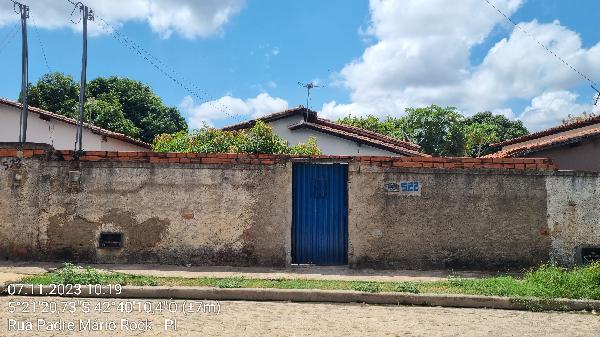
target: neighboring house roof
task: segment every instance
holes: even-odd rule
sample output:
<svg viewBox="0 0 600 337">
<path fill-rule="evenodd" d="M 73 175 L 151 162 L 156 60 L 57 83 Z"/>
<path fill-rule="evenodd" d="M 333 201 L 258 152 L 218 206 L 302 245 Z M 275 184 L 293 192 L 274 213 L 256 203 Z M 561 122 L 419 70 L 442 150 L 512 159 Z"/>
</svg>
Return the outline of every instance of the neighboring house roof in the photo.
<svg viewBox="0 0 600 337">
<path fill-rule="evenodd" d="M 508 140 L 499 143 L 491 144 L 492 147 L 502 147 L 527 141 L 567 131 L 576 129 L 595 124 L 600 123 L 600 116 L 593 116 L 588 118 L 578 121 L 554 127 L 541 131 Z"/>
<path fill-rule="evenodd" d="M 483 157 L 494 158 L 502 158 L 523 156 L 533 152 L 537 152 L 542 150 L 574 143 L 578 142 L 586 138 L 591 138 L 600 136 L 600 125 L 599 127 L 589 128 L 576 132 L 564 133 L 574 129 L 570 128 L 562 129 L 554 134 L 548 132 L 549 130 L 539 132 L 540 136 L 538 138 L 545 137 L 536 141 L 530 141 L 536 139 L 525 139 L 523 144 L 519 146 L 514 146 Z M 519 144 L 506 141 L 507 145 Z M 564 126 L 552 128 L 556 130 Z M 587 124 L 578 127 L 588 126 L 589 124 Z"/>
<path fill-rule="evenodd" d="M 307 128 L 342 138 L 365 144 L 399 154 L 418 156 L 430 156 L 420 152 L 420 146 L 416 144 L 404 141 L 367 130 L 356 127 L 335 123 L 326 119 L 318 118 L 316 112 L 302 107 L 298 107 L 269 115 L 230 126 L 224 127 L 223 130 L 228 131 L 232 131 L 250 128 L 259 120 L 265 122 L 270 122 L 298 114 L 307 115 L 308 119 L 300 123 L 289 126 L 290 131 L 302 128 Z"/>
<path fill-rule="evenodd" d="M 303 107 L 298 107 L 274 113 L 256 119 L 252 119 L 245 122 L 240 123 L 228 126 L 222 128 L 222 130 L 227 131 L 233 131 L 250 128 L 255 124 L 257 120 L 265 122 L 269 122 L 277 120 L 298 114 L 304 114 L 307 109 Z"/>
<path fill-rule="evenodd" d="M 108 137 L 149 149 L 151 148 L 151 145 L 147 143 L 124 134 L 104 129 L 87 123 L 83 123 L 83 127 L 96 134 Z M 45 119 L 47 120 L 52 119 L 64 122 L 65 123 L 77 126 L 78 122 L 74 119 L 38 108 L 29 106 L 29 111 L 38 114 L 41 119 Z M 22 104 L 20 103 L 0 98 L 0 105 L 11 106 L 22 110 Z"/>
</svg>

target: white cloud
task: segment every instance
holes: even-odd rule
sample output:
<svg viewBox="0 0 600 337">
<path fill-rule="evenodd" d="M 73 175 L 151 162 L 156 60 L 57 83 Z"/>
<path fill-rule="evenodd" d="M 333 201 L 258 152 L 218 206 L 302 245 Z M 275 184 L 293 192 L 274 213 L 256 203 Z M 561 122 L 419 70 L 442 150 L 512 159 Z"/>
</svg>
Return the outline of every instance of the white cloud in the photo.
<svg viewBox="0 0 600 337">
<path fill-rule="evenodd" d="M 518 119 L 522 120 L 524 124 L 528 125 L 532 131 L 540 130 L 561 124 L 562 121 L 567 119 L 570 115 L 575 116 L 580 115 L 584 112 L 590 113 L 597 112 L 597 108 L 590 104 L 577 104 L 577 95 L 568 91 L 562 90 L 556 91 L 546 92 L 532 99 L 530 106 L 526 107 L 523 113 Z"/>
<path fill-rule="evenodd" d="M 338 74 L 338 82 L 350 90 L 351 104 L 325 103 L 321 113 L 332 119 L 350 113 L 356 115 L 402 115 L 406 107 L 423 106 L 431 104 L 456 106 L 467 114 L 489 110 L 509 116 L 518 116 L 507 105 L 511 99 L 531 100 L 545 93 L 558 92 L 586 82 L 544 50 L 533 40 L 518 29 L 514 29 L 508 38 L 498 42 L 488 51 L 481 64 L 472 64 L 470 60 L 471 49 L 482 42 L 497 24 L 507 25 L 505 19 L 483 1 L 479 0 L 448 1 L 442 0 L 406 0 L 402 1 L 370 0 L 371 24 L 367 31 L 376 39 L 376 43 L 366 49 L 361 57 L 348 63 Z M 600 77 L 600 43 L 588 49 L 582 47 L 581 36 L 556 22 L 542 23 L 535 21 L 519 24 L 540 41 L 577 68 L 595 78 Z M 521 6 L 524 0 L 495 0 L 494 3 L 509 16 Z M 580 109 L 575 100 L 565 100 L 572 103 L 560 105 L 564 109 Z M 537 128 L 533 120 L 523 117 L 527 127 Z M 565 114 L 581 112 L 567 110 Z"/>
<path fill-rule="evenodd" d="M 102 18 L 112 25 L 118 26 L 126 21 L 143 21 L 148 23 L 152 30 L 166 39 L 175 33 L 190 39 L 209 36 L 221 33 L 222 27 L 236 14 L 243 8 L 246 0 L 126 0 L 86 0 L 86 4 L 96 12 L 96 22 L 89 25 L 91 33 L 98 34 L 107 29 L 101 29 Z M 75 25 L 70 20 L 70 16 L 73 6 L 66 1 L 22 0 L 30 7 L 32 22 L 43 28 L 52 29 L 68 27 L 76 30 L 80 29 L 81 25 Z M 0 25 L 10 24 L 19 20 L 19 15 L 14 13 L 12 5 L 9 1 L 2 1 L 0 5 Z M 76 21 L 80 11 L 76 10 L 74 14 L 74 20 Z"/>
<path fill-rule="evenodd" d="M 185 97 L 180 104 L 180 107 L 188 117 L 188 121 L 190 129 L 196 129 L 202 127 L 205 123 L 209 125 L 213 125 L 213 121 L 221 119 L 237 117 L 240 118 L 253 118 L 288 109 L 289 104 L 285 99 L 271 97 L 268 93 L 260 93 L 257 97 L 244 100 L 227 95 L 218 99 L 200 104 L 195 104 L 193 98 L 189 96 Z"/>
</svg>

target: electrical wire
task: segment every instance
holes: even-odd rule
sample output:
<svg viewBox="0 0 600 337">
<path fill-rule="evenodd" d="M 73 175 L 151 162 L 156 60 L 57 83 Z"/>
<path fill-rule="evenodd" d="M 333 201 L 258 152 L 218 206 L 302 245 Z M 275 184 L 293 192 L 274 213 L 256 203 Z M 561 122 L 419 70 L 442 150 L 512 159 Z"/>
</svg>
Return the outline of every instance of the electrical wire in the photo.
<svg viewBox="0 0 600 337">
<path fill-rule="evenodd" d="M 4 38 L 0 43 L 0 53 L 7 47 L 15 36 L 18 31 L 19 25 L 20 24 L 16 23 Z"/>
<path fill-rule="evenodd" d="M 576 73 L 582 78 L 586 81 L 589 82 L 591 87 L 600 95 L 600 90 L 596 86 L 598 85 L 587 76 L 578 70 L 564 59 L 558 55 L 545 45 L 535 38 L 531 33 L 520 26 L 513 20 L 496 6 L 488 0 L 482 0 L 484 1 L 493 8 L 508 21 L 518 29 L 522 32 L 527 35 L 533 40 L 541 47 L 556 58 L 566 66 Z M 596 100 L 596 104 L 599 102 Z"/>
<path fill-rule="evenodd" d="M 199 88 L 169 65 L 162 61 L 125 34 L 102 18 L 95 15 L 99 20 L 101 28 L 124 46 L 129 49 L 135 54 L 142 58 L 166 77 L 186 91 L 201 103 L 208 103 L 214 109 L 237 121 L 240 121 L 241 116 L 232 112 L 231 108 L 212 98 L 203 90 Z"/>
<path fill-rule="evenodd" d="M 39 44 L 46 67 L 49 73 L 52 73 L 52 70 L 49 64 L 45 50 L 45 48 L 38 30 L 36 22 L 33 16 L 31 16 L 32 21 L 35 34 Z"/>
</svg>

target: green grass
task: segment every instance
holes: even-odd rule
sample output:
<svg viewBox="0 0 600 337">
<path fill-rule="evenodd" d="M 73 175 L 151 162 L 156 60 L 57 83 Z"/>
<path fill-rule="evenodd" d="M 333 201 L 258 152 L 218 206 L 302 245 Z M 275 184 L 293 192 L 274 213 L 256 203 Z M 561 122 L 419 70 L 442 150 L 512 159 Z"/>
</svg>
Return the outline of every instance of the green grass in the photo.
<svg viewBox="0 0 600 337">
<path fill-rule="evenodd" d="M 81 269 L 69 264 L 56 271 L 46 274 L 27 277 L 21 282 L 37 284 L 114 284 L 131 285 L 198 286 L 228 288 L 262 288 L 295 289 L 352 290 L 374 293 L 383 292 L 433 293 L 450 294 L 463 294 L 550 299 L 557 298 L 590 299 L 600 300 L 600 262 L 569 270 L 549 265 L 545 265 L 530 271 L 520 278 L 505 276 L 477 279 L 450 278 L 444 281 L 430 282 L 380 282 L 291 279 L 254 279 L 238 277 L 228 278 L 187 278 L 136 276 L 117 273 L 103 273 L 90 268 Z"/>
</svg>

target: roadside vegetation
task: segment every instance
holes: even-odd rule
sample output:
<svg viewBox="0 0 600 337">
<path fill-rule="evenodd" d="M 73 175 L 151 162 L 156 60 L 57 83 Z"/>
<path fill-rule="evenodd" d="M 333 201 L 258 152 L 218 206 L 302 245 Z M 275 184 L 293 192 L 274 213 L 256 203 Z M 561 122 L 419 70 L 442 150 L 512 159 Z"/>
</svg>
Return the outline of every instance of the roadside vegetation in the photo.
<svg viewBox="0 0 600 337">
<path fill-rule="evenodd" d="M 239 277 L 225 278 L 187 278 L 140 276 L 100 271 L 90 268 L 81 268 L 68 263 L 62 268 L 50 273 L 27 277 L 21 282 L 36 284 L 114 284 L 144 286 L 195 286 L 229 288 L 261 288 L 294 289 L 351 290 L 374 293 L 383 292 L 431 293 L 446 294 L 460 294 L 550 299 L 560 298 L 600 300 L 600 262 L 587 265 L 569 270 L 555 266 L 545 265 L 527 272 L 522 277 L 504 276 L 476 279 L 450 278 L 444 281 L 430 282 L 379 282 L 293 279 L 255 279 Z"/>
<path fill-rule="evenodd" d="M 211 128 L 207 126 L 189 133 L 186 130 L 175 134 L 163 134 L 156 137 L 153 144 L 153 151 L 157 152 L 230 153 L 277 154 L 308 155 L 316 155 L 321 154 L 314 137 L 310 137 L 306 143 L 301 143 L 293 146 L 289 146 L 287 141 L 275 134 L 270 126 L 261 121 L 257 121 L 253 127 L 247 130 L 233 131 L 227 131 Z"/>
</svg>

